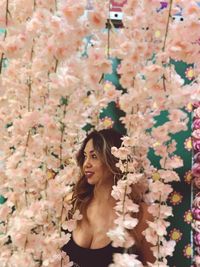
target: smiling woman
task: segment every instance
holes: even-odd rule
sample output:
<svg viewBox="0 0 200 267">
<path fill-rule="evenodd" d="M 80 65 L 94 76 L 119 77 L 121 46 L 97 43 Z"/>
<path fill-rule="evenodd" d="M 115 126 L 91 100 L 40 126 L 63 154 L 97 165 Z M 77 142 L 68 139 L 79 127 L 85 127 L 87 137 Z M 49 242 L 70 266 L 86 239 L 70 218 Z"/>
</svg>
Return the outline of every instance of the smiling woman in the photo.
<svg viewBox="0 0 200 267">
<path fill-rule="evenodd" d="M 80 150 L 77 155 L 77 162 L 80 168 L 81 176 L 78 182 L 75 186 L 73 194 L 70 200 L 73 207 L 72 213 L 78 210 L 82 213 L 83 217 L 78 223 L 77 228 L 73 231 L 71 240 L 62 248 L 74 263 L 73 266 L 88 267 L 107 267 L 112 261 L 114 253 L 123 253 L 124 247 L 113 247 L 107 233 L 114 226 L 114 222 L 117 217 L 114 208 L 116 204 L 115 200 L 111 195 L 112 188 L 122 177 L 122 173 L 116 166 L 118 160 L 111 152 L 112 147 L 120 148 L 122 141 L 122 135 L 113 129 L 105 129 L 107 130 L 95 131 L 89 134 L 84 141 Z M 146 220 L 150 219 L 146 206 L 141 199 L 139 204 L 141 208 L 139 214 L 135 215 L 139 220 L 138 224 L 133 235 L 137 240 L 132 251 L 138 255 L 138 259 L 142 261 L 145 265 L 147 261 L 152 262 L 154 259 L 151 252 L 150 247 L 142 235 L 142 231 L 146 228 Z M 139 199 L 136 192 L 133 192 L 134 198 Z"/>
</svg>

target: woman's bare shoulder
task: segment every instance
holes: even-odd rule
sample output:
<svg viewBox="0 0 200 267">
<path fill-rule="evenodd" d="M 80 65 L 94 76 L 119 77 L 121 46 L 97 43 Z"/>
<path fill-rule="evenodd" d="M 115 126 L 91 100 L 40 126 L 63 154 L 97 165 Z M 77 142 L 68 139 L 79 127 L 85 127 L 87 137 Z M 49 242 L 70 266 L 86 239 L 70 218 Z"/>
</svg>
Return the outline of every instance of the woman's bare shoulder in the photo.
<svg viewBox="0 0 200 267">
<path fill-rule="evenodd" d="M 148 226 L 148 221 L 153 221 L 153 217 L 152 214 L 149 213 L 148 209 L 150 205 L 144 202 L 141 202 L 139 205 L 138 222 L 138 224 L 136 226 L 134 231 L 136 232 L 137 238 L 139 240 L 143 239 L 143 235 L 142 233 Z"/>
<path fill-rule="evenodd" d="M 141 202 L 139 206 L 140 208 L 140 219 L 141 223 L 146 223 L 148 221 L 152 221 L 153 219 L 152 213 L 151 215 L 148 210 L 148 209 L 150 206 L 150 205 L 144 202 Z"/>
</svg>

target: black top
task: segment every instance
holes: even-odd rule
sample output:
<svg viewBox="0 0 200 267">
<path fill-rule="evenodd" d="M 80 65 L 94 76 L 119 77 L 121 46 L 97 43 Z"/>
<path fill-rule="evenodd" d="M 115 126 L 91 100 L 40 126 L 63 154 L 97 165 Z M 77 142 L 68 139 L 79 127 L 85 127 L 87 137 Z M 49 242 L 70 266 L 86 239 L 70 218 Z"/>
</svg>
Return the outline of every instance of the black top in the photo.
<svg viewBox="0 0 200 267">
<path fill-rule="evenodd" d="M 112 258 L 114 253 L 121 253 L 123 252 L 123 248 L 116 248 L 112 247 L 111 243 L 110 243 L 106 246 L 102 248 L 96 249 L 85 248 L 81 247 L 74 242 L 73 237 L 72 237 L 68 243 L 62 248 L 63 251 L 67 253 L 67 254 L 74 263 L 73 267 L 108 267 L 109 264 L 112 263 Z"/>
</svg>

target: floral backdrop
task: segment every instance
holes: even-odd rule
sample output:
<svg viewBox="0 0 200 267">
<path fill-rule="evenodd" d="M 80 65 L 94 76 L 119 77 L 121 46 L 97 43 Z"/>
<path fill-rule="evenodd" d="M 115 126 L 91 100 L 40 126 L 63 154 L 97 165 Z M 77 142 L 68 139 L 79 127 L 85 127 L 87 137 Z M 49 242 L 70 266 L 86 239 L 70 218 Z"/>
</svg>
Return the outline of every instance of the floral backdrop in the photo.
<svg viewBox="0 0 200 267">
<path fill-rule="evenodd" d="M 118 218 L 115 222 L 115 227 L 108 232 L 114 246 L 130 247 L 135 243 L 128 231 L 136 226 L 137 220 L 131 217 L 131 212 L 137 212 L 139 208 L 130 198 L 129 193 L 133 184 L 146 186 L 145 200 L 150 204 L 149 211 L 155 218 L 144 232 L 145 238 L 151 243 L 156 262 L 147 266 L 177 266 L 178 262 L 169 259 L 177 245 L 175 254 L 181 253 L 186 264 L 190 264 L 192 253 L 190 239 L 191 227 L 190 194 L 191 182 L 190 167 L 191 161 L 190 116 L 191 106 L 200 100 L 199 77 L 199 1 L 170 0 L 165 2 L 144 0 L 140 1 L 127 1 L 123 8 L 123 26 L 118 32 L 110 18 L 110 1 L 95 1 L 88 7 L 86 1 L 38 0 L 2 0 L 0 4 L 0 25 L 2 29 L 0 43 L 0 143 L 1 159 L 3 163 L 0 176 L 0 193 L 6 200 L 0 209 L 0 260 L 2 267 L 34 266 L 66 267 L 72 265 L 68 256 L 59 250 L 69 239 L 71 234 L 64 234 L 63 229 L 73 230 L 81 216 L 77 211 L 70 220 L 68 214 L 71 207 L 65 200 L 77 180 L 79 172 L 75 162 L 75 155 L 87 131 L 92 128 L 100 129 L 112 126 L 112 120 L 108 117 L 111 113 L 119 123 L 116 127 L 126 133 L 121 149 L 112 148 L 112 153 L 119 158 L 118 166 L 124 175 L 117 185 L 113 186 L 112 195 L 115 199 Z M 114 262 L 110 266 L 121 267 L 142 266 L 135 255 L 124 254 L 114 255 Z M 186 62 L 187 66 L 184 71 L 187 82 L 180 75 L 172 60 Z M 117 58 L 119 63 L 114 71 L 117 77 L 117 84 L 107 79 L 108 75 L 113 75 L 113 58 Z M 108 106 L 108 116 L 102 115 Z M 119 4 L 125 1 L 115 0 Z"/>
<path fill-rule="evenodd" d="M 193 108 L 189 102 L 185 110 L 189 118 L 188 125 L 188 130 L 180 132 L 172 137 L 177 143 L 177 156 L 183 157 L 184 163 L 182 168 L 176 169 L 180 177 L 180 182 L 173 183 L 173 192 L 169 195 L 168 202 L 173 209 L 173 217 L 168 218 L 171 224 L 167 231 L 168 238 L 176 241 L 176 248 L 173 255 L 168 262 L 169 266 L 178 267 L 180 266 L 180 256 L 182 266 L 187 267 L 191 266 L 193 259 L 192 229 L 191 225 L 193 220 L 192 218 L 191 201 L 193 188 L 192 183 L 193 178 L 191 169 L 192 161 L 192 142 L 191 137 L 192 133 L 191 129 L 192 121 L 192 114 Z M 110 103 L 101 116 L 101 118 L 106 127 L 113 127 L 124 133 L 125 130 L 119 119 L 123 113 L 120 111 L 117 103 Z M 182 77 L 185 81 L 185 83 L 190 83 L 193 78 L 193 67 L 189 66 L 183 62 L 172 62 L 176 65 L 176 70 Z M 113 73 L 105 78 L 119 87 L 118 78 L 116 74 L 116 69 L 119 62 L 116 60 L 113 61 Z M 167 120 L 167 111 L 164 111 L 160 116 L 156 117 L 156 125 L 160 125 Z M 159 168 L 159 159 L 154 154 L 152 150 L 149 154 L 149 158 L 154 165 Z M 153 179 L 159 179 L 159 175 L 156 171 L 153 176 Z"/>
</svg>

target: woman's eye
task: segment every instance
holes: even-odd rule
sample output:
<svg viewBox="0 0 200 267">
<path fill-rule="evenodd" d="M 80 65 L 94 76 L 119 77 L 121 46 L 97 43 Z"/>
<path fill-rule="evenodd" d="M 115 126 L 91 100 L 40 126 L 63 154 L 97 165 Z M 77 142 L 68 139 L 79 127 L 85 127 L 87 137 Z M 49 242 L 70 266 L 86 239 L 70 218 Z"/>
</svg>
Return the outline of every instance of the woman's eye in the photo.
<svg viewBox="0 0 200 267">
<path fill-rule="evenodd" d="M 94 154 L 93 153 L 92 158 L 96 159 L 98 157 Z"/>
</svg>

